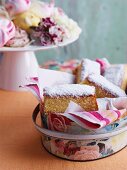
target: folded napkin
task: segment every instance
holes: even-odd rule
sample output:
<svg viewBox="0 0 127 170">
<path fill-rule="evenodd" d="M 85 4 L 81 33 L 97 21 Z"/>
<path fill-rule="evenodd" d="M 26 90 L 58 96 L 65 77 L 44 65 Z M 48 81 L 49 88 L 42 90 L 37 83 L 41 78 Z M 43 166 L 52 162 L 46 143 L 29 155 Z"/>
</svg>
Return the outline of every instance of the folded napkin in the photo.
<svg viewBox="0 0 127 170">
<path fill-rule="evenodd" d="M 80 126 L 86 129 L 93 129 L 93 130 L 102 128 L 113 123 L 119 119 L 121 119 L 127 116 L 127 97 L 122 97 L 118 98 L 109 98 L 97 99 L 97 101 L 99 109 L 98 111 L 93 111 L 87 112 L 83 110 L 80 106 L 75 103 L 71 101 L 69 105 L 64 114 L 62 113 L 61 115 L 66 117 L 73 121 Z M 42 104 L 42 99 L 43 95 L 42 91 L 44 86 L 51 86 L 59 83 L 63 84 L 67 83 L 71 85 L 74 80 L 74 78 L 71 74 L 67 73 L 60 72 L 42 69 L 39 69 L 39 78 L 36 77 L 28 79 L 28 85 L 22 86 L 24 87 L 30 91 L 37 97 L 38 101 Z M 43 80 L 44 78 L 44 81 L 47 76 L 47 81 L 44 84 Z M 66 83 L 65 80 L 65 76 L 66 78 Z M 51 76 L 48 77 L 48 74 L 49 75 Z M 55 114 L 59 114 L 61 113 L 57 113 Z"/>
<path fill-rule="evenodd" d="M 73 84 L 75 80 L 75 76 L 73 74 L 60 71 L 51 70 L 39 68 L 38 71 L 38 77 L 32 77 L 26 78 L 28 82 L 28 85 L 21 85 L 20 87 L 26 88 L 27 89 L 33 93 L 39 101 L 39 103 L 42 99 L 43 95 L 43 88 L 55 85 L 62 84 Z"/>
<path fill-rule="evenodd" d="M 121 119 L 127 116 L 127 98 L 125 97 L 120 97 L 122 98 L 117 98 L 113 99 L 107 98 L 98 99 L 97 101 L 99 109 L 98 111 L 93 111 L 87 112 L 82 109 L 79 105 L 71 101 L 69 105 L 64 114 L 62 112 L 61 115 L 62 115 L 78 124 L 80 126 L 86 129 L 93 129 L 93 130 L 102 128 L 108 125 L 113 123 L 119 119 Z M 25 86 L 23 86 L 32 92 L 37 98 L 40 103 L 42 103 L 42 99 L 41 97 L 39 88 L 37 84 L 30 84 Z M 58 114 L 60 114 L 59 112 Z"/>
<path fill-rule="evenodd" d="M 40 91 L 41 96 L 43 96 L 43 88 L 55 85 L 66 84 L 73 84 L 75 79 L 75 76 L 69 73 L 58 71 L 45 69 L 39 68 L 38 71 L 38 84 Z"/>
<path fill-rule="evenodd" d="M 127 114 L 127 113 L 126 109 L 118 110 L 117 109 L 113 110 L 94 111 L 87 112 L 83 110 L 80 106 L 75 103 L 71 101 L 69 105 L 64 114 L 60 114 L 62 115 L 78 124 L 80 126 L 86 129 L 93 129 L 93 130 L 102 128 L 108 125 L 113 123 L 119 119 L 120 119 L 126 116 Z M 112 104 L 109 104 L 109 108 L 110 106 Z"/>
</svg>

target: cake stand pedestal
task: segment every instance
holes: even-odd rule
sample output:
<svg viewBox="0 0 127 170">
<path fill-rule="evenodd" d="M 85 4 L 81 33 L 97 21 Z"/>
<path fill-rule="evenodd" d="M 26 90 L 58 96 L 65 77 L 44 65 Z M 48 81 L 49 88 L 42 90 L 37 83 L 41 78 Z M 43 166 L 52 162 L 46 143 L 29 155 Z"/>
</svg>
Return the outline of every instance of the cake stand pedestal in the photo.
<svg viewBox="0 0 127 170">
<path fill-rule="evenodd" d="M 32 77 L 37 77 L 37 71 L 39 66 L 38 65 L 34 52 L 3 52 L 0 59 L 0 88 L 6 90 L 11 90 L 15 91 L 24 90 L 21 88 L 18 87 L 20 86 L 28 83 L 27 78 Z"/>
<path fill-rule="evenodd" d="M 41 51 L 46 50 L 63 46 L 67 45 L 77 40 L 78 38 L 79 37 L 74 37 L 76 38 L 71 39 L 59 44 L 58 46 L 54 45 L 44 47 L 42 46 L 35 46 L 33 45 L 25 47 L 19 48 L 14 48 L 6 47 L 0 48 L 0 89 L 15 91 L 23 91 L 23 89 L 18 86 L 28 84 L 28 78 L 33 77 L 37 77 L 38 75 L 38 68 L 39 68 L 35 55 L 34 51 L 43 50 Z"/>
</svg>

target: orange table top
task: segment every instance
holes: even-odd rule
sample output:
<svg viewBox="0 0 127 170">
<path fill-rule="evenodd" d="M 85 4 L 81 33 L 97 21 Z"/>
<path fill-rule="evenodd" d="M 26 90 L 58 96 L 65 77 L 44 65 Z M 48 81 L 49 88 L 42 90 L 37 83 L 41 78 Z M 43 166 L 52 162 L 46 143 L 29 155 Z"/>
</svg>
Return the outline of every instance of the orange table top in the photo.
<svg viewBox="0 0 127 170">
<path fill-rule="evenodd" d="M 54 156 L 45 151 L 41 144 L 41 140 L 40 135 L 35 129 L 31 119 L 32 113 L 34 109 L 38 102 L 37 101 L 32 94 L 25 92 L 12 92 L 0 91 L 0 170 L 75 170 L 73 169 L 80 170 L 84 170 L 82 169 L 89 170 L 127 170 L 127 148 L 124 149 L 116 154 L 106 158 L 94 161 L 88 162 L 74 162 L 61 159 Z"/>
</svg>

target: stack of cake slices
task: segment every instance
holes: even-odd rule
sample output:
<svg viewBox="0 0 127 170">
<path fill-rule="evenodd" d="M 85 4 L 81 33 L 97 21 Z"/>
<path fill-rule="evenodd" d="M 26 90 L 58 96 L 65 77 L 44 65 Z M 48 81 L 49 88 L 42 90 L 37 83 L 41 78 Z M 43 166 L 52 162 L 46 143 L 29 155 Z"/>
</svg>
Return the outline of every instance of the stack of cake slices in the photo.
<svg viewBox="0 0 127 170">
<path fill-rule="evenodd" d="M 69 105 L 70 101 L 72 101 L 76 103 L 81 106 L 84 110 L 85 111 L 98 111 L 97 98 L 106 98 L 104 97 L 111 98 L 126 97 L 125 88 L 126 90 L 127 82 L 127 72 L 126 65 L 108 65 L 105 69 L 103 73 L 103 75 L 101 75 L 101 71 L 102 65 L 100 62 L 93 61 L 88 59 L 84 59 L 80 62 L 82 63 L 76 67 L 74 72 L 75 74 L 75 84 L 69 84 L 57 85 L 50 87 L 45 87 L 44 90 L 44 112 L 45 114 L 56 113 L 64 113 Z"/>
</svg>

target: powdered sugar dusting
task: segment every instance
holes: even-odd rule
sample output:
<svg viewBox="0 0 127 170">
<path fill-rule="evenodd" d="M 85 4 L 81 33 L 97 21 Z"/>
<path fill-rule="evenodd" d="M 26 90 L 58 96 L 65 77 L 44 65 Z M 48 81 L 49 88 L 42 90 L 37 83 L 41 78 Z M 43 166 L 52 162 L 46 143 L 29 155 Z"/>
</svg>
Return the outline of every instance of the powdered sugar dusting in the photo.
<svg viewBox="0 0 127 170">
<path fill-rule="evenodd" d="M 90 86 L 86 85 L 74 84 L 66 84 L 62 85 L 57 85 L 52 87 L 48 87 L 44 88 L 44 96 L 49 96 L 53 97 L 62 96 L 69 96 L 78 97 L 85 96 L 94 95 L 95 93 L 95 87 Z"/>
<path fill-rule="evenodd" d="M 81 81 L 82 81 L 90 74 L 100 74 L 101 69 L 100 68 L 100 64 L 94 61 L 87 59 L 83 59 L 81 65 Z"/>
<path fill-rule="evenodd" d="M 121 86 L 122 85 L 122 81 L 124 74 L 124 65 L 120 64 L 121 65 L 117 65 L 111 66 L 105 70 L 104 75 L 104 77 L 114 84 L 118 86 Z"/>
<path fill-rule="evenodd" d="M 119 97 L 121 97 L 126 96 L 125 92 L 120 88 L 109 81 L 104 77 L 100 75 L 94 74 L 92 74 L 87 77 L 87 78 L 89 81 L 94 83 L 98 85 L 99 86 L 100 86 L 104 89 L 110 92 L 111 94 L 116 95 Z"/>
</svg>

